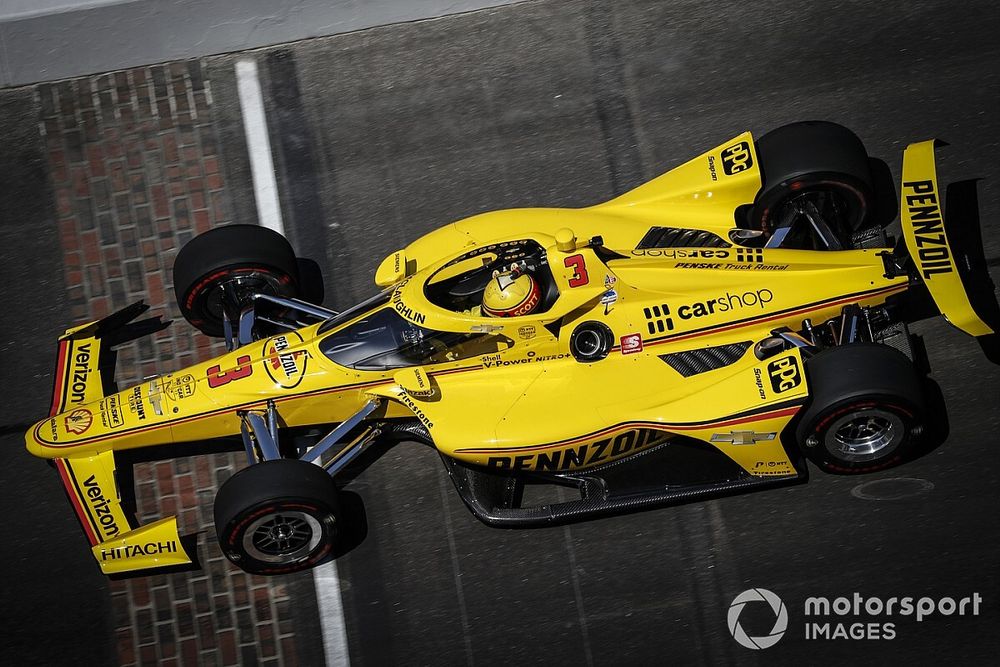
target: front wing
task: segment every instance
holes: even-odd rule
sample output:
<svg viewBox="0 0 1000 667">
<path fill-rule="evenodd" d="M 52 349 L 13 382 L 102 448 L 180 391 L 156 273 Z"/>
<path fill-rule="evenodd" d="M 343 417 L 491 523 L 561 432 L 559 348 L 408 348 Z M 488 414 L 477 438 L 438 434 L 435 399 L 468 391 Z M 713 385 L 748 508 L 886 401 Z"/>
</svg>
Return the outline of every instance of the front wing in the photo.
<svg viewBox="0 0 1000 667">
<path fill-rule="evenodd" d="M 120 486 L 114 451 L 107 450 L 52 459 L 66 492 L 83 529 L 95 559 L 104 574 L 142 573 L 150 569 L 195 566 L 193 539 L 180 537 L 176 517 L 168 517 L 144 526 L 137 526 L 129 509 L 131 490 Z M 115 346 L 159 330 L 168 325 L 157 318 L 131 322 L 149 307 L 139 302 L 119 311 L 102 320 L 68 330 L 59 340 L 50 419 L 40 423 L 54 430 L 57 418 L 63 420 L 67 429 L 88 428 L 92 420 L 121 421 L 122 405 L 104 397 L 117 391 L 114 381 Z M 97 414 L 84 406 L 100 400 L 101 411 Z"/>
<path fill-rule="evenodd" d="M 103 573 L 109 575 L 191 565 L 195 563 L 193 543 L 180 536 L 176 517 L 168 517 L 144 526 L 136 527 L 130 519 L 116 480 L 116 468 L 113 452 L 107 451 L 95 455 L 75 457 L 54 460 L 70 501 L 91 546 L 91 550 Z"/>
</svg>

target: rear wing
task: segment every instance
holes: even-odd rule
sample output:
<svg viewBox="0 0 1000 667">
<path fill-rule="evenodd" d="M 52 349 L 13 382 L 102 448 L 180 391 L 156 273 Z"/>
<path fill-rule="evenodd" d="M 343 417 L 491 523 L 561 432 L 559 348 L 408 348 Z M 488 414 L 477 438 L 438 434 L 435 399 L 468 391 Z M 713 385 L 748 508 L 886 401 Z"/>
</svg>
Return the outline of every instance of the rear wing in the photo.
<svg viewBox="0 0 1000 667">
<path fill-rule="evenodd" d="M 943 211 L 943 197 L 937 183 L 934 149 L 936 141 L 930 140 L 909 145 L 904 152 L 902 175 L 900 216 L 905 243 L 917 274 L 927 288 L 940 313 L 955 327 L 973 336 L 982 337 L 995 333 L 994 328 L 987 324 L 973 306 L 961 272 L 971 272 L 971 263 L 953 250 L 953 240 L 946 232 Z M 990 294 L 990 301 L 995 306 L 995 296 Z"/>
</svg>

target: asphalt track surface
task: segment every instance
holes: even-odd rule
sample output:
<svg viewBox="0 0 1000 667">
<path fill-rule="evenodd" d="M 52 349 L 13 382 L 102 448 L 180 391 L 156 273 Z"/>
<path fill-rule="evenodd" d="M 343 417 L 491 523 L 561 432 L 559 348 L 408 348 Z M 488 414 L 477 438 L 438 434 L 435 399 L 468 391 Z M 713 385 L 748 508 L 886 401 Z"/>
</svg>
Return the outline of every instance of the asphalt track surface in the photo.
<svg viewBox="0 0 1000 667">
<path fill-rule="evenodd" d="M 748 128 L 757 133 L 800 119 L 828 119 L 852 127 L 898 178 L 902 148 L 909 142 L 937 136 L 951 144 L 937 155 L 941 183 L 978 178 L 985 249 L 995 282 L 1000 278 L 1000 114 L 1000 17 L 992 3 L 716 3 L 617 3 L 537 2 L 292 45 L 269 63 L 272 133 L 285 144 L 277 161 L 294 244 L 327 268 L 327 305 L 341 308 L 372 293 L 371 275 L 381 257 L 437 226 L 480 211 L 528 205 L 583 206 L 605 200 Z M 996 451 L 1000 419 L 1000 375 L 971 339 L 935 320 L 915 328 L 926 337 L 933 373 L 949 405 L 951 433 L 944 445 L 902 468 L 863 477 L 828 476 L 814 470 L 807 485 L 556 528 L 516 532 L 486 528 L 467 513 L 433 452 L 410 443 L 395 447 L 349 487 L 366 503 L 367 538 L 339 561 L 352 664 L 663 664 L 888 662 L 994 664 L 999 651 L 1000 492 Z M 56 268 L 47 263 L 58 243 L 44 215 L 23 212 L 31 193 L 0 193 L 0 213 L 18 213 L 0 226 L 0 273 L 9 290 L 2 314 L 5 422 L 2 456 L 8 584 L 17 607 L 4 609 L 4 626 L 31 638 L 49 637 L 49 650 L 111 663 L 109 607 L 54 475 L 23 452 L 17 425 L 45 406 L 53 338 L 62 327 Z M 808 596 L 873 596 L 983 597 L 978 615 L 825 620 L 896 622 L 894 640 L 806 640 L 802 605 Z M 731 639 L 725 619 L 734 596 L 752 586 L 774 590 L 789 606 L 789 630 L 777 645 L 764 651 L 745 650 Z M 64 570 L 42 572 L 28 556 L 40 549 L 59 551 Z M 767 634 L 774 617 L 749 609 L 743 620 L 750 634 Z"/>
</svg>

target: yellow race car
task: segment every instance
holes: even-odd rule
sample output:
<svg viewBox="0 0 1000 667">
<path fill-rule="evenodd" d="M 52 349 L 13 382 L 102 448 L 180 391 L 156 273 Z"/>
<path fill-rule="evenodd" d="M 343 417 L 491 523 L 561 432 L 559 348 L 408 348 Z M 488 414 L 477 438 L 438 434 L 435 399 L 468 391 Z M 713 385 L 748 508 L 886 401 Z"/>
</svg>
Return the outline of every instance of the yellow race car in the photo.
<svg viewBox="0 0 1000 667">
<path fill-rule="evenodd" d="M 332 556 L 344 527 L 337 489 L 357 473 L 358 455 L 373 445 L 412 439 L 437 449 L 461 497 L 479 519 L 493 526 L 540 526 L 800 482 L 807 478 L 806 458 L 830 473 L 860 473 L 883 469 L 919 455 L 930 439 L 943 437 L 923 346 L 906 324 L 939 314 L 993 350 L 998 304 L 973 242 L 965 249 L 944 232 L 943 195 L 936 182 L 933 141 L 912 144 L 905 150 L 900 198 L 901 243 L 892 243 L 874 212 L 885 185 L 879 185 L 864 147 L 853 133 L 832 123 L 808 122 L 781 127 L 756 141 L 747 132 L 611 201 L 584 209 L 519 209 L 482 214 L 438 229 L 385 258 L 375 273 L 378 295 L 339 314 L 298 297 L 309 292 L 292 249 L 279 234 L 258 226 L 220 227 L 193 239 L 176 257 L 174 284 L 181 312 L 202 333 L 226 338 L 228 354 L 120 391 L 114 384 L 114 346 L 165 327 L 158 319 L 134 321 L 147 307 L 140 303 L 94 323 L 70 329 L 60 338 L 51 413 L 25 434 L 28 451 L 54 462 L 101 568 L 108 575 L 193 565 L 192 537 L 180 537 L 175 516 L 139 526 L 127 510 L 132 490 L 116 472 L 116 455 L 139 448 L 170 446 L 174 455 L 198 453 L 206 443 L 245 449 L 249 465 L 224 483 L 215 500 L 215 523 L 224 555 L 249 573 L 277 574 L 302 570 Z M 550 493 L 559 487 L 574 489 L 578 496 L 568 502 Z"/>
</svg>

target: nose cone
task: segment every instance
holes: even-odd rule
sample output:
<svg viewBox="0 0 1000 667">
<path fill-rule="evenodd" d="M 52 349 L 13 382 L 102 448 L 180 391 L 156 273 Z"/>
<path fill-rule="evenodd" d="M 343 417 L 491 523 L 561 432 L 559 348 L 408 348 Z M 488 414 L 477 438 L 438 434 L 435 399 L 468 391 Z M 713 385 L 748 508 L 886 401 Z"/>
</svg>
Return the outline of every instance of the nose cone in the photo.
<svg viewBox="0 0 1000 667">
<path fill-rule="evenodd" d="M 47 448 L 44 442 L 40 438 L 39 434 L 43 429 L 50 428 L 54 418 L 49 418 L 38 422 L 29 429 L 25 434 L 25 438 L 26 448 L 30 454 L 43 458 L 52 458 L 52 454 L 47 452 Z"/>
<path fill-rule="evenodd" d="M 84 445 L 99 428 L 100 423 L 98 406 L 93 405 L 82 407 L 75 407 L 68 411 L 37 422 L 25 435 L 26 448 L 31 454 L 43 458 L 54 458 L 66 455 L 67 449 L 72 448 L 78 452 L 80 447 Z"/>
</svg>

